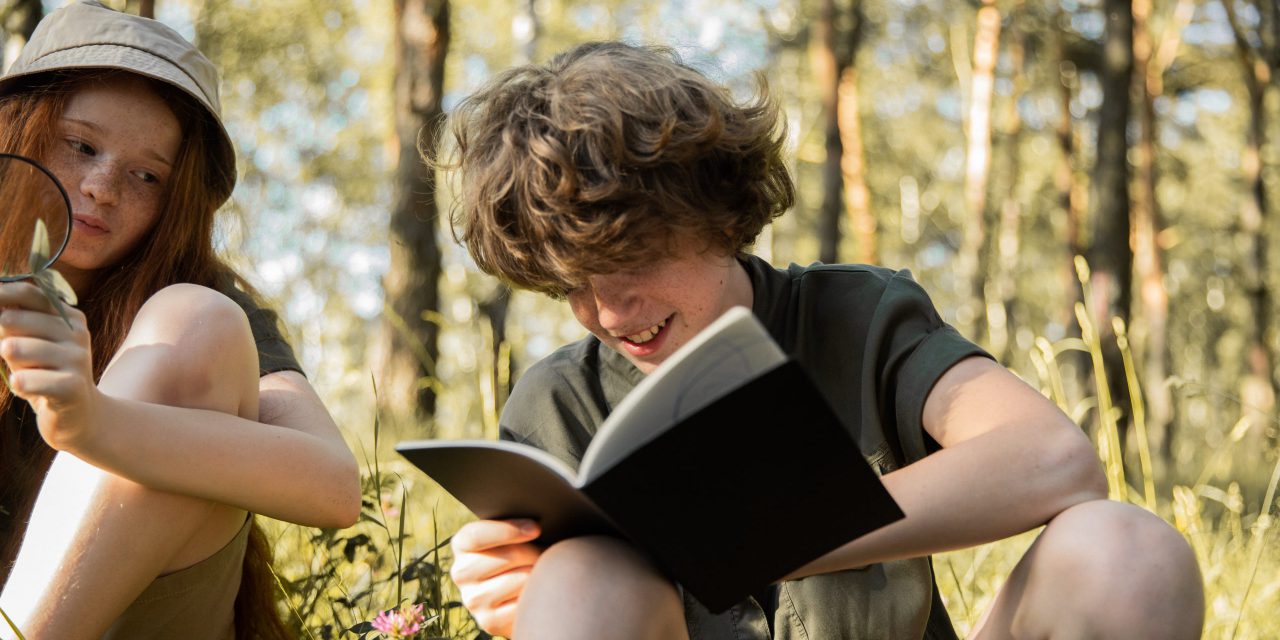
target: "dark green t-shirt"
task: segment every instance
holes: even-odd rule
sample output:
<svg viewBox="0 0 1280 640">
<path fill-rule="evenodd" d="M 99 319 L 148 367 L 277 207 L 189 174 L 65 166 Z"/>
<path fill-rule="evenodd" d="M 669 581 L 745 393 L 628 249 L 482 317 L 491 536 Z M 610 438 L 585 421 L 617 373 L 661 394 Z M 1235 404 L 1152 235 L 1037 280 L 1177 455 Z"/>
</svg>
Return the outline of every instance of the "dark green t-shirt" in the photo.
<svg viewBox="0 0 1280 640">
<path fill-rule="evenodd" d="M 16 558 L 17 544 L 25 531 L 34 493 L 42 482 L 54 454 L 39 435 L 34 415 L 25 401 L 15 400 L 0 418 L 0 474 L 0 587 L 4 583 Z M 246 312 L 259 356 L 260 376 L 282 371 L 302 371 L 292 348 L 281 331 L 276 313 L 260 306 L 246 293 L 229 284 L 218 288 L 221 292 L 236 302 Z M 36 465 L 35 473 L 21 473 L 19 464 Z"/>
<path fill-rule="evenodd" d="M 937 447 L 922 428 L 923 405 L 935 382 L 952 366 L 968 356 L 989 356 L 942 321 L 925 292 L 906 272 L 861 265 L 817 265 L 776 269 L 754 256 L 742 258 L 753 285 L 753 311 L 786 353 L 804 366 L 877 472 L 886 473 L 923 457 Z M 773 638 L 940 639 L 956 637 L 934 586 L 929 558 L 914 558 L 784 582 L 777 588 L 772 626 L 754 598 L 715 616 L 686 595 L 686 617 L 692 639 L 753 638 Z M 501 417 L 501 437 L 534 445 L 576 466 L 600 423 L 643 375 L 621 355 L 590 337 L 563 347 L 530 368 L 516 385 Z"/>
</svg>

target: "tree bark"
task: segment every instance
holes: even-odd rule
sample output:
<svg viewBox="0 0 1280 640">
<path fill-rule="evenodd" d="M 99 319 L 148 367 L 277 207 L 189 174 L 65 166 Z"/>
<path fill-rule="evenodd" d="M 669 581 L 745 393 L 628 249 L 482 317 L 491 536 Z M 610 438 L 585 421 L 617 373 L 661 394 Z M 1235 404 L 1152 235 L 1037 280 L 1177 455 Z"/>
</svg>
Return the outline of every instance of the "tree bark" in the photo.
<svg viewBox="0 0 1280 640">
<path fill-rule="evenodd" d="M 1054 177 L 1060 208 L 1064 217 L 1065 236 L 1067 255 L 1062 272 L 1064 289 L 1068 294 L 1059 323 L 1066 328 L 1077 328 L 1074 310 L 1076 304 L 1081 301 L 1079 286 L 1073 263 L 1075 256 L 1084 256 L 1085 250 L 1082 235 L 1084 214 L 1082 186 L 1076 177 L 1075 162 L 1075 134 L 1071 111 L 1071 104 L 1079 83 L 1079 73 L 1076 66 L 1069 58 L 1062 25 L 1064 16 L 1059 8 L 1054 17 L 1054 37 L 1055 57 L 1058 63 L 1059 116 L 1055 129 L 1059 155 Z"/>
<path fill-rule="evenodd" d="M 1019 1 L 1010 13 L 1009 54 L 1013 90 L 1008 100 L 1004 118 L 1006 128 L 1003 134 L 1008 184 L 999 212 L 998 226 L 992 242 L 984 250 L 995 256 L 992 283 L 985 291 L 985 298 L 989 301 L 986 320 L 988 331 L 990 352 L 1000 361 L 1007 361 L 1013 330 L 1019 250 L 1020 246 L 1022 210 L 1018 189 L 1021 172 L 1020 151 L 1023 125 L 1017 106 L 1026 89 L 1025 58 L 1027 33 L 1019 25 L 1023 15 L 1023 5 Z"/>
<path fill-rule="evenodd" d="M 837 11 L 834 0 L 822 0 L 818 19 L 814 26 L 810 48 L 811 66 L 820 92 L 824 117 L 825 156 L 822 173 L 822 202 L 819 212 L 818 228 L 819 246 L 819 260 L 828 263 L 839 262 L 839 247 L 841 238 L 840 223 L 843 194 L 841 162 L 843 153 L 839 122 L 838 95 L 839 80 L 843 68 L 837 52 L 836 19 Z"/>
<path fill-rule="evenodd" d="M 155 0 L 127 0 L 125 8 L 126 12 L 132 13 L 141 17 L 155 19 Z"/>
<path fill-rule="evenodd" d="M 854 262 L 873 264 L 878 262 L 877 223 L 871 207 L 869 190 L 866 179 L 865 153 L 862 135 L 858 83 L 857 53 L 861 43 L 863 23 L 860 1 L 855 1 L 851 9 L 853 22 L 846 41 L 848 50 L 843 70 L 840 74 L 836 92 L 837 125 L 839 132 L 841 152 L 840 168 L 843 185 L 844 206 L 848 216 L 849 228 L 855 242 Z"/>
<path fill-rule="evenodd" d="M 1195 12 L 1192 0 L 1180 0 L 1174 9 L 1171 22 L 1157 45 L 1150 31 L 1152 0 L 1135 0 L 1133 5 L 1134 33 L 1135 95 L 1139 97 L 1140 140 L 1135 155 L 1135 189 L 1133 198 L 1134 244 L 1134 275 L 1139 283 L 1139 293 L 1131 335 L 1147 409 L 1147 422 L 1154 446 L 1168 465 L 1172 460 L 1173 400 L 1167 382 L 1171 354 L 1168 344 L 1169 297 L 1165 285 L 1165 275 L 1159 239 L 1165 226 L 1157 193 L 1158 176 L 1157 155 L 1157 120 L 1154 107 L 1155 99 L 1164 94 L 1163 75 L 1173 60 L 1181 39 L 1181 33 Z"/>
<path fill-rule="evenodd" d="M 0 0 L 0 25 L 3 29 L 0 33 L 0 71 L 6 70 L 11 63 L 10 54 L 15 58 L 18 51 L 30 38 L 36 26 L 43 16 L 43 3 L 39 0 Z"/>
<path fill-rule="evenodd" d="M 1090 285 L 1094 299 L 1089 301 L 1094 314 L 1091 320 L 1102 343 L 1106 373 L 1113 401 L 1123 414 L 1122 425 L 1130 414 L 1122 360 L 1116 344 L 1112 318 L 1118 317 L 1128 326 L 1130 317 L 1132 272 L 1131 226 L 1129 196 L 1128 144 L 1126 134 L 1130 111 L 1130 93 L 1133 68 L 1133 12 L 1129 0 L 1107 0 L 1104 4 L 1106 24 L 1103 65 L 1099 75 L 1103 96 L 1098 115 L 1097 161 L 1094 168 L 1091 194 L 1092 214 L 1092 237 L 1088 256 L 1091 269 Z"/>
<path fill-rule="evenodd" d="M 1257 7 L 1260 20 L 1258 31 L 1260 47 L 1251 44 L 1232 2 L 1223 1 L 1237 48 L 1237 54 L 1248 96 L 1249 119 L 1242 161 L 1242 176 L 1248 195 L 1243 199 L 1236 228 L 1240 246 L 1246 247 L 1241 266 L 1243 287 L 1251 307 L 1252 326 L 1249 330 L 1245 359 L 1248 373 L 1243 382 L 1242 396 L 1247 404 L 1261 411 L 1258 421 L 1265 421 L 1275 405 L 1277 381 L 1274 369 L 1275 355 L 1269 345 L 1271 308 L 1272 302 L 1267 279 L 1269 240 L 1267 231 L 1270 217 L 1263 171 L 1263 150 L 1267 145 L 1266 92 L 1280 66 L 1280 49 L 1277 45 L 1277 19 L 1275 8 L 1262 1 Z"/>
<path fill-rule="evenodd" d="M 984 0 L 977 13 L 966 133 L 967 147 L 964 195 L 968 220 L 964 230 L 959 257 L 959 268 L 962 284 L 968 289 L 968 300 L 964 303 L 969 311 L 960 317 L 961 331 L 976 339 L 986 332 L 986 306 L 985 285 L 988 269 L 983 249 L 986 244 L 988 227 L 986 202 L 991 160 L 991 111 L 994 88 L 994 76 L 998 53 L 1001 24 L 1001 16 L 994 0 Z"/>
<path fill-rule="evenodd" d="M 382 387 L 388 400 L 409 403 L 418 418 L 427 418 L 434 413 L 438 324 L 435 320 L 439 306 L 438 280 L 441 269 L 441 255 L 436 239 L 439 213 L 435 199 L 435 179 L 433 170 L 419 156 L 419 149 L 432 158 L 440 130 L 445 59 L 449 38 L 449 0 L 397 0 L 395 5 L 396 51 L 394 93 L 396 132 L 399 149 L 395 181 L 394 207 L 390 223 L 390 267 L 383 281 L 386 297 L 383 358 Z"/>
</svg>

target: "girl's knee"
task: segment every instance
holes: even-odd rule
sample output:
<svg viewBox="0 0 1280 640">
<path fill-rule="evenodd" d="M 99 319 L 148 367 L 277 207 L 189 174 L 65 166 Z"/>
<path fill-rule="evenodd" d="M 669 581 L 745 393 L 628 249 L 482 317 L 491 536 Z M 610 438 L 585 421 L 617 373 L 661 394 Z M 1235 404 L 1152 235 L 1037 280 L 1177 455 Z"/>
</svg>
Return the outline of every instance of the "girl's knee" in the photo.
<svg viewBox="0 0 1280 640">
<path fill-rule="evenodd" d="M 165 288 L 153 295 L 140 309 L 103 379 L 108 386 L 112 379 L 123 379 L 129 395 L 138 399 L 169 405 L 244 413 L 250 404 L 256 413 L 256 393 L 258 373 L 257 351 L 248 321 L 242 309 L 231 299 L 211 289 L 192 284 L 177 284 Z"/>
</svg>

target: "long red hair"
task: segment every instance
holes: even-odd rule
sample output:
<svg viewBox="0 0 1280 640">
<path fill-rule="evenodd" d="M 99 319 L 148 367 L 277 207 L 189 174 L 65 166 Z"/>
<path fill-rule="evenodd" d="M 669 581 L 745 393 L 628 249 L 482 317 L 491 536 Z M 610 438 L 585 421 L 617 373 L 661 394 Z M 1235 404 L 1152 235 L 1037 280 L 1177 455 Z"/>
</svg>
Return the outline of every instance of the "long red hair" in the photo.
<svg viewBox="0 0 1280 640">
<path fill-rule="evenodd" d="M 214 214 L 229 196 L 234 181 L 233 168 L 211 161 L 219 133 L 207 112 L 183 91 L 153 80 L 150 87 L 170 106 L 182 127 L 182 140 L 156 224 L 119 263 L 98 273 L 92 291 L 77 292 L 92 338 L 94 380 L 98 380 L 126 335 L 138 310 L 154 293 L 171 284 L 192 283 L 214 288 L 233 281 L 252 294 L 252 289 L 217 254 L 213 246 Z M 38 491 L 55 452 L 42 441 L 34 424 L 21 424 L 34 419 L 25 404 L 17 402 L 6 388 L 0 388 L 0 416 L 8 416 L 0 426 L 0 490 L 15 512 L 0 515 L 0 586 L 7 580 Z M 38 75 L 18 90 L 0 98 L 0 151 L 24 155 L 39 160 L 47 159 L 59 119 L 72 95 L 84 84 L 128 72 L 109 70 L 76 70 Z M 265 537 L 255 522 L 246 556 L 242 584 L 236 603 L 237 636 L 245 638 L 290 638 L 279 617 L 269 565 L 271 556 Z M 27 252 L 26 240 L 0 249 Z"/>
</svg>

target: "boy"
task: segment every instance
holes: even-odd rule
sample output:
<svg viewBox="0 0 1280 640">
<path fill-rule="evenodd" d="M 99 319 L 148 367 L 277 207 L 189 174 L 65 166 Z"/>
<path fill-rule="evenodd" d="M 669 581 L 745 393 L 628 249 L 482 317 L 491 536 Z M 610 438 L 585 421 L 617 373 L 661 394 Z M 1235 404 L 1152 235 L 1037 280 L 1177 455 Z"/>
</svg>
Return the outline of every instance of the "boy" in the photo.
<svg viewBox="0 0 1280 640">
<path fill-rule="evenodd" d="M 469 609 L 488 632 L 522 638 L 955 638 L 932 577 L 929 554 L 983 543 L 1049 524 L 1015 569 L 973 635 L 980 638 L 1195 638 L 1201 633 L 1203 598 L 1195 557 L 1179 533 L 1145 510 L 1105 500 L 1106 484 L 1090 442 L 1056 407 L 942 322 L 925 293 L 906 273 L 859 265 L 817 265 L 779 270 L 744 252 L 765 225 L 792 205 L 795 191 L 782 159 L 783 136 L 776 107 L 764 93 L 756 103 L 739 106 L 725 90 L 663 51 L 614 43 L 593 43 L 567 51 L 547 64 L 510 69 L 464 102 L 451 117 L 461 192 L 455 225 L 479 267 L 515 285 L 565 298 L 590 336 L 538 362 L 520 379 L 503 413 L 501 437 L 533 444 L 575 465 L 599 423 L 634 384 L 731 305 L 749 306 L 787 353 L 805 366 L 908 517 L 845 545 L 721 615 L 712 615 L 622 541 L 598 537 L 575 538 L 541 549 L 535 521 L 480 521 L 463 526 L 453 538 L 455 580 Z"/>
</svg>

